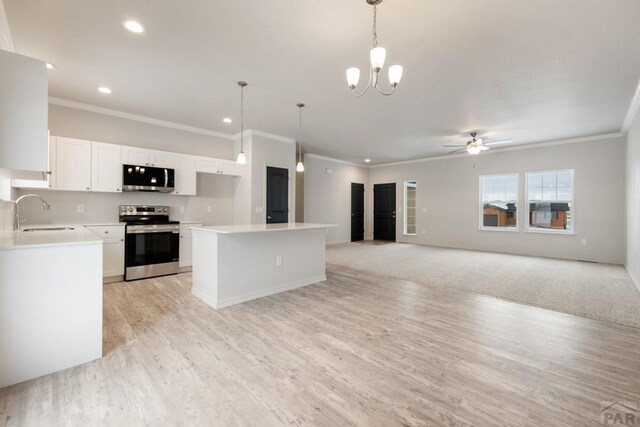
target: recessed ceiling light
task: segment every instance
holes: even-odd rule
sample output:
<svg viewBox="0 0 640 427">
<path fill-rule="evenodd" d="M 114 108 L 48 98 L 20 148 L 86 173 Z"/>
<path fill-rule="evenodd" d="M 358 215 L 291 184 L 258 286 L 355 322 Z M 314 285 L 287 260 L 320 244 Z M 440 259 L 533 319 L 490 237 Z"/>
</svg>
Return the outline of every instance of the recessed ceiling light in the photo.
<svg viewBox="0 0 640 427">
<path fill-rule="evenodd" d="M 111 94 L 112 92 L 112 90 L 110 88 L 106 87 L 98 87 L 98 91 L 104 94 Z"/>
<path fill-rule="evenodd" d="M 132 32 L 137 34 L 142 33 L 146 30 L 145 29 L 139 22 L 131 20 L 126 20 L 122 22 L 123 27 Z"/>
<path fill-rule="evenodd" d="M 232 123 L 232 119 L 227 117 L 225 118 L 223 118 L 223 122 L 228 124 Z"/>
<path fill-rule="evenodd" d="M 371 162 L 371 159 L 367 158 L 368 159 L 365 159 L 366 164 L 367 163 Z"/>
<path fill-rule="evenodd" d="M 53 64 L 49 62 L 46 63 L 46 67 L 48 70 L 52 70 L 56 68 L 57 67 Z"/>
</svg>

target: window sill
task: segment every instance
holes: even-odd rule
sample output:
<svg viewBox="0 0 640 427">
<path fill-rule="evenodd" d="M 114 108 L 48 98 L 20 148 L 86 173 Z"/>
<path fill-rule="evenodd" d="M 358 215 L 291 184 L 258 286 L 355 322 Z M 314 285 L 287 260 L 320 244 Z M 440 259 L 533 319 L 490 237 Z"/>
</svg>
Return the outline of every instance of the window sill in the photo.
<svg viewBox="0 0 640 427">
<path fill-rule="evenodd" d="M 526 229 L 525 232 L 527 233 L 540 234 L 561 235 L 576 235 L 575 231 L 552 230 L 541 229 Z"/>
<path fill-rule="evenodd" d="M 508 232 L 520 232 L 520 229 L 516 227 L 517 228 L 501 227 L 479 227 L 478 231 L 487 231 Z"/>
</svg>

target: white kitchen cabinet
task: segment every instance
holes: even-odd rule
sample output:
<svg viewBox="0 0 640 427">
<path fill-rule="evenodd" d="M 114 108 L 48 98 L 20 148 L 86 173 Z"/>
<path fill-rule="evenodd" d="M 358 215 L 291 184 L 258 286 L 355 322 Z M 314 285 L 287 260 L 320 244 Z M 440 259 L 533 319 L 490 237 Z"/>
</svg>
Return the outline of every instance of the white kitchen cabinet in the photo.
<svg viewBox="0 0 640 427">
<path fill-rule="evenodd" d="M 232 160 L 220 159 L 204 157 L 199 157 L 197 163 L 197 172 L 228 175 L 235 176 L 241 176 L 243 171 L 243 165 L 239 165 L 236 161 Z"/>
<path fill-rule="evenodd" d="M 91 141 L 62 137 L 57 137 L 56 150 L 56 190 L 79 191 L 90 191 L 92 178 L 91 169 L 91 150 L 92 146 Z"/>
<path fill-rule="evenodd" d="M 92 159 L 92 191 L 103 192 L 121 192 L 122 188 L 122 174 L 121 151 L 121 146 L 117 145 L 96 142 L 92 142 L 92 151 L 91 155 Z"/>
<path fill-rule="evenodd" d="M 196 163 L 196 157 L 185 155 L 179 155 L 177 161 L 177 167 L 175 173 L 175 189 L 174 194 L 179 195 L 196 195 L 197 180 Z"/>
<path fill-rule="evenodd" d="M 187 269 L 191 267 L 193 262 L 192 251 L 193 250 L 192 245 L 193 245 L 192 234 L 190 227 L 202 227 L 204 223 L 189 222 L 187 223 L 180 223 L 179 261 L 179 267 L 182 269 Z"/>
<path fill-rule="evenodd" d="M 0 127 L 0 169 L 38 172 L 34 175 L 27 173 L 28 177 L 16 174 L 11 175 L 17 178 L 21 177 L 32 179 L 40 179 L 38 173 L 47 172 L 48 100 L 48 73 L 45 62 L 0 49 L 0 115 L 2 123 Z"/>
<path fill-rule="evenodd" d="M 176 169 L 177 165 L 178 157 L 176 153 L 150 150 L 150 165 L 155 167 L 164 168 Z"/>
<path fill-rule="evenodd" d="M 51 135 L 48 140 L 48 167 L 47 172 L 42 172 L 42 180 L 26 179 L 12 179 L 12 187 L 17 188 L 28 188 L 51 189 L 56 189 L 56 146 L 57 137 Z"/>
<path fill-rule="evenodd" d="M 97 235 L 103 240 L 103 278 L 118 276 L 123 276 L 125 269 L 124 254 L 125 246 L 124 241 L 125 229 L 124 225 L 116 225 L 94 226 L 89 225 L 85 227 Z"/>
<path fill-rule="evenodd" d="M 231 160 L 219 159 L 219 173 L 221 174 L 235 176 L 241 176 L 243 169 L 243 165 L 238 164 L 235 160 Z"/>
<path fill-rule="evenodd" d="M 150 150 L 136 147 L 121 146 L 121 154 L 122 164 L 135 165 L 150 165 Z"/>
<path fill-rule="evenodd" d="M 198 157 L 197 159 L 196 168 L 197 172 L 216 174 L 220 172 L 219 165 L 219 159 L 203 157 Z"/>
</svg>

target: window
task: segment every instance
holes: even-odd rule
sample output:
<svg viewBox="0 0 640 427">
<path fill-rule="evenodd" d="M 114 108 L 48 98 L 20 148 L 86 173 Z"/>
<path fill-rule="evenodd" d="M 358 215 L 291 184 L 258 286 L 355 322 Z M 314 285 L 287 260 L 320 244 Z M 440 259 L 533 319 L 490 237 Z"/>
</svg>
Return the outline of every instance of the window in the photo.
<svg viewBox="0 0 640 427">
<path fill-rule="evenodd" d="M 573 233 L 573 170 L 565 170 L 563 171 L 556 171 L 527 173 L 528 231 L 564 232 Z"/>
<path fill-rule="evenodd" d="M 517 230 L 518 226 L 517 221 L 518 187 L 518 174 L 505 174 L 503 175 L 489 175 L 480 177 L 481 194 L 480 217 L 480 225 L 481 229 L 490 229 Z"/>
<path fill-rule="evenodd" d="M 404 186 L 404 234 L 411 235 L 416 235 L 416 201 L 417 185 L 416 181 L 405 181 Z"/>
</svg>

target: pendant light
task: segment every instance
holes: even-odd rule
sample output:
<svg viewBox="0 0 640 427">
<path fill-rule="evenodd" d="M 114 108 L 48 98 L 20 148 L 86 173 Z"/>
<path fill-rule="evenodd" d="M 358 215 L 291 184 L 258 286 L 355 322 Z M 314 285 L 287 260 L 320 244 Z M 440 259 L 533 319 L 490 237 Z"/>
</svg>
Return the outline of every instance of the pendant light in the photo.
<svg viewBox="0 0 640 427">
<path fill-rule="evenodd" d="M 366 0 L 366 3 L 373 7 L 373 36 L 372 47 L 370 51 L 370 61 L 369 80 L 366 86 L 362 92 L 358 93 L 356 89 L 360 79 L 360 69 L 354 67 L 347 70 L 346 73 L 348 87 L 352 90 L 353 94 L 358 97 L 363 95 L 372 87 L 376 89 L 381 95 L 389 96 L 394 93 L 402 78 L 403 68 L 401 65 L 392 65 L 388 71 L 389 83 L 392 88 L 388 91 L 383 90 L 380 86 L 379 75 L 384 65 L 386 57 L 386 49 L 378 45 L 377 26 L 377 6 L 384 0 Z"/>
<path fill-rule="evenodd" d="M 299 151 L 298 162 L 296 167 L 296 171 L 299 172 L 304 172 L 304 165 L 302 159 L 302 108 L 306 105 L 302 103 L 298 103 L 297 106 L 299 109 L 299 136 L 298 140 L 299 146 Z"/>
<path fill-rule="evenodd" d="M 241 107 L 240 124 L 241 130 L 240 134 L 241 136 L 241 144 L 240 151 L 237 157 L 237 163 L 244 165 L 247 161 L 246 156 L 243 150 L 244 127 L 243 116 L 243 92 L 244 88 L 248 85 L 245 81 L 240 81 L 237 83 L 239 87 L 240 85 L 241 101 L 240 100 Z"/>
</svg>

